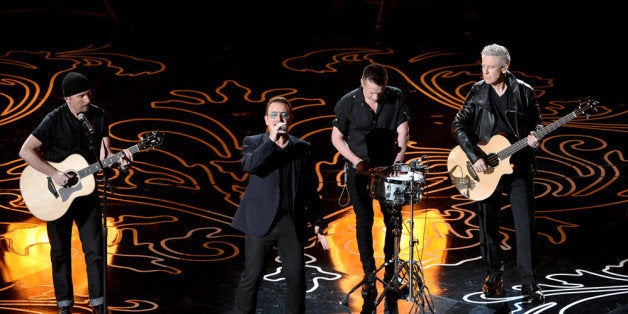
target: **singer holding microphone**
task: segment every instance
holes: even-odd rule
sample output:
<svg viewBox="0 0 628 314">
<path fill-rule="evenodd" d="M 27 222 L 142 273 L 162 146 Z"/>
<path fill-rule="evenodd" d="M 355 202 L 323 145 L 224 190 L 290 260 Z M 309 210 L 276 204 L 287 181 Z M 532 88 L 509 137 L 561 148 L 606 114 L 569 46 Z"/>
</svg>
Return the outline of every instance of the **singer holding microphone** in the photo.
<svg viewBox="0 0 628 314">
<path fill-rule="evenodd" d="M 19 156 L 35 169 L 48 176 L 58 185 L 67 185 L 73 177 L 57 169 L 48 162 L 59 163 L 72 154 L 79 154 L 91 165 L 113 154 L 110 143 L 108 119 L 103 109 L 91 103 L 92 95 L 90 81 L 83 75 L 76 72 L 69 72 L 62 81 L 62 89 L 65 103 L 50 111 L 24 142 L 19 152 Z M 106 313 L 104 306 L 103 268 L 104 256 L 102 222 L 98 189 L 94 189 L 93 193 L 75 198 L 66 213 L 58 219 L 47 222 L 47 232 L 51 249 L 52 277 L 59 314 L 71 313 L 75 293 L 72 281 L 71 240 L 72 227 L 75 222 L 78 229 L 86 264 L 89 300 L 93 313 Z M 130 151 L 124 150 L 125 155 L 117 165 L 121 171 L 126 171 L 130 165 L 133 157 Z M 83 290 L 77 293 L 84 294 Z"/>
<path fill-rule="evenodd" d="M 244 269 L 236 292 L 233 313 L 256 313 L 258 294 L 267 263 L 275 256 L 275 246 L 281 261 L 282 272 L 286 279 L 284 307 L 278 312 L 300 314 L 305 313 L 305 296 L 306 292 L 304 250 L 306 222 L 310 223 L 318 241 L 325 251 L 329 248 L 327 240 L 323 232 L 326 225 L 320 212 L 320 200 L 317 190 L 318 181 L 315 172 L 310 143 L 288 134 L 291 120 L 291 105 L 285 97 L 273 97 L 268 101 L 264 118 L 267 128 L 267 132 L 245 137 L 242 144 L 242 169 L 248 176 L 248 185 L 232 222 L 233 227 L 245 233 L 245 256 Z"/>
</svg>

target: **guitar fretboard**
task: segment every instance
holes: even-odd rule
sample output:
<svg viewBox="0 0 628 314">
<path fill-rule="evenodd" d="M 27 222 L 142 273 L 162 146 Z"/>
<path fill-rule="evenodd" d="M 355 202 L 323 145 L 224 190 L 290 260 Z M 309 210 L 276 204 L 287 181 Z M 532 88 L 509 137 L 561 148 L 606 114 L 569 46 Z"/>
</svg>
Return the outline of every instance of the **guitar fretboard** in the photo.
<svg viewBox="0 0 628 314">
<path fill-rule="evenodd" d="M 543 137 L 563 125 L 572 120 L 583 113 L 584 111 L 593 105 L 589 104 L 587 106 L 583 106 L 575 110 L 571 113 L 540 129 L 535 132 L 541 137 Z M 526 138 L 522 138 L 510 146 L 502 150 L 497 153 L 499 160 L 503 160 L 506 158 L 511 156 L 515 153 L 524 148 L 528 145 Z"/>
<path fill-rule="evenodd" d="M 79 178 L 83 178 L 94 173 L 96 173 L 102 170 L 101 165 L 106 168 L 117 162 L 120 158 L 124 156 L 124 152 L 121 151 L 104 159 L 99 162 L 94 163 L 82 169 L 77 172 Z M 134 145 L 128 148 L 133 154 L 139 151 L 139 144 Z"/>
</svg>

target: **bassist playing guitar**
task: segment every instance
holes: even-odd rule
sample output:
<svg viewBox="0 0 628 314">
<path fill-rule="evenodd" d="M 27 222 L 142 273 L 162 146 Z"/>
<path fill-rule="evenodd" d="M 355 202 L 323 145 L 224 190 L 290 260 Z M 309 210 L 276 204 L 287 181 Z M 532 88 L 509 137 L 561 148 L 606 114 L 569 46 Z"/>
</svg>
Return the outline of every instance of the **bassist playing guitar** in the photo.
<svg viewBox="0 0 628 314">
<path fill-rule="evenodd" d="M 502 297 L 504 292 L 503 274 L 504 266 L 501 255 L 500 213 L 504 205 L 502 195 L 509 197 L 516 235 L 517 262 L 524 301 L 543 301 L 544 297 L 535 276 L 536 232 L 534 210 L 533 174 L 535 169 L 534 150 L 541 143 L 535 132 L 542 126 L 539 106 L 533 88 L 508 71 L 511 56 L 505 47 L 495 44 L 485 46 L 481 53 L 482 80 L 474 84 L 452 123 L 452 133 L 460 148 L 460 154 L 465 154 L 469 161 L 456 169 L 449 169 L 451 176 L 455 171 L 464 170 L 469 171 L 471 178 L 468 182 L 481 183 L 494 178 L 496 189 L 487 193 L 478 200 L 479 239 L 480 249 L 486 269 L 486 276 L 482 287 L 485 297 Z M 503 135 L 508 142 L 521 140 L 527 143 L 524 149 L 505 160 L 500 160 L 496 154 L 487 153 L 482 149 L 483 143 L 490 143 L 495 135 L 499 140 Z M 499 171 L 508 174 L 491 178 L 491 173 Z M 465 182 L 452 182 L 458 187 Z M 469 190 L 476 188 L 469 183 Z"/>
</svg>

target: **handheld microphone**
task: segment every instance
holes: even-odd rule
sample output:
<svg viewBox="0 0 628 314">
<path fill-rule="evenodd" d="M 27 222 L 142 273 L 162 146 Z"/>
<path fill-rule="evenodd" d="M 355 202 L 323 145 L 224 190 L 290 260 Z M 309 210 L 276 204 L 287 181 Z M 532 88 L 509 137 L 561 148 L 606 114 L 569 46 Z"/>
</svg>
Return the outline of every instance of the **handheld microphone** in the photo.
<svg viewBox="0 0 628 314">
<path fill-rule="evenodd" d="M 94 129 L 90 122 L 87 119 L 83 113 L 79 113 L 77 117 L 78 117 L 79 121 L 81 121 L 84 126 L 87 130 L 89 134 L 94 134 Z"/>
</svg>

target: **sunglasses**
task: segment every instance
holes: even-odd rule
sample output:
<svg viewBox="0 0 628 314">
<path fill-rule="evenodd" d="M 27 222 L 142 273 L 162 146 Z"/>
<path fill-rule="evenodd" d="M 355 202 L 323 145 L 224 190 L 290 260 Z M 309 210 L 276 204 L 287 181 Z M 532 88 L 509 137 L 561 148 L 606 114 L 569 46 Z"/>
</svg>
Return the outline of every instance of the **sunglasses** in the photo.
<svg viewBox="0 0 628 314">
<path fill-rule="evenodd" d="M 272 119 L 274 119 L 277 118 L 280 114 L 283 119 L 288 119 L 290 116 L 291 115 L 287 112 L 277 112 L 273 111 L 273 112 L 268 113 L 268 116 Z"/>
</svg>

